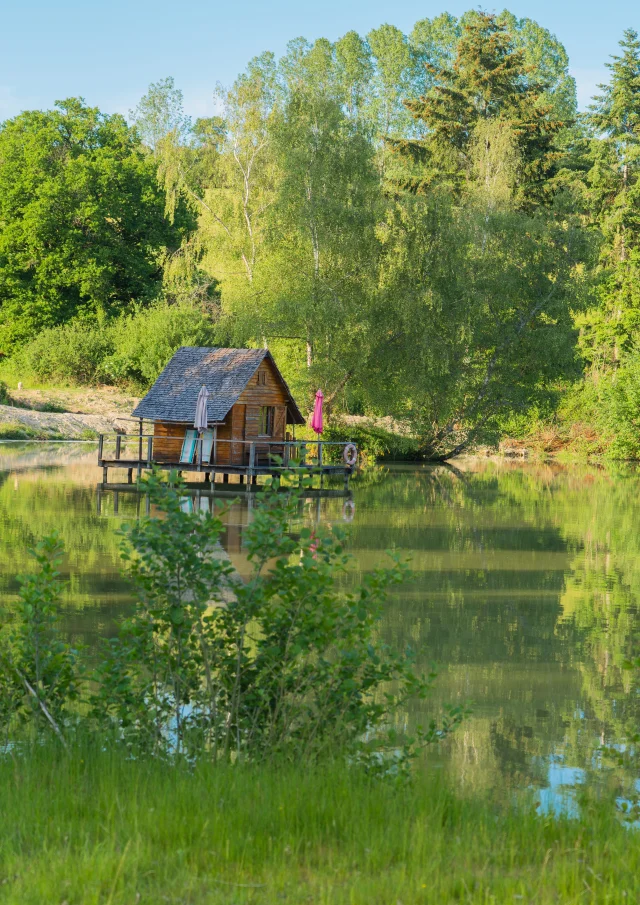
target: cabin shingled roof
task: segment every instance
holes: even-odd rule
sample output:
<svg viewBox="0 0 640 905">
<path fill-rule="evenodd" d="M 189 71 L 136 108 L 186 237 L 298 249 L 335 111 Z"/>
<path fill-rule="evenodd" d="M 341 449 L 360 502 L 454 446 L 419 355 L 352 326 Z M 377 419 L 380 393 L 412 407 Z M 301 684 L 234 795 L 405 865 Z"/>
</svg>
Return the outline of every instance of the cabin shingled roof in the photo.
<svg viewBox="0 0 640 905">
<path fill-rule="evenodd" d="M 155 421 L 164 421 L 180 423 L 193 422 L 198 394 L 203 384 L 209 392 L 208 405 L 208 419 L 211 423 L 222 422 L 245 388 L 263 360 L 268 357 L 273 364 L 289 397 L 288 407 L 292 421 L 301 425 L 305 422 L 269 351 L 265 349 L 240 349 L 201 347 L 181 347 L 173 356 L 147 394 L 138 404 L 132 414 L 137 417 Z"/>
</svg>

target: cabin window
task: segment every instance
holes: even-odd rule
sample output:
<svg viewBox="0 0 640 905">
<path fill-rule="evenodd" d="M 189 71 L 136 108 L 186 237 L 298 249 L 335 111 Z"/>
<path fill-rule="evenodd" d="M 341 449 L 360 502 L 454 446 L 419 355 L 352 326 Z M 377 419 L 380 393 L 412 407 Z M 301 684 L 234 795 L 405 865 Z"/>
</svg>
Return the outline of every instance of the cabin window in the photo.
<svg viewBox="0 0 640 905">
<path fill-rule="evenodd" d="M 260 422 L 259 433 L 263 436 L 272 436 L 273 432 L 275 413 L 275 406 L 262 406 L 260 409 Z"/>
<path fill-rule="evenodd" d="M 266 371 L 260 371 L 257 376 L 257 381 L 258 385 L 262 385 L 262 386 L 266 385 Z"/>
</svg>

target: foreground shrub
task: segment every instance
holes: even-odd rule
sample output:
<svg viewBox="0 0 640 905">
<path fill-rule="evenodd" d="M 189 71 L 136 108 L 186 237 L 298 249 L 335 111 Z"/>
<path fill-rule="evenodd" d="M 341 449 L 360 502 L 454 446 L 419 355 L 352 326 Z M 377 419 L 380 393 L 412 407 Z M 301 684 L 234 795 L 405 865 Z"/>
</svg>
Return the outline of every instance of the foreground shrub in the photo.
<svg viewBox="0 0 640 905">
<path fill-rule="evenodd" d="M 99 729 L 105 745 L 110 738 L 134 752 L 174 758 L 259 761 L 275 757 L 303 763 L 340 755 L 373 771 L 403 776 L 419 748 L 442 737 L 463 718 L 460 708 L 449 709 L 440 727 L 433 723 L 410 736 L 403 730 L 407 699 L 426 696 L 435 675 L 417 676 L 410 653 L 394 651 L 380 639 L 380 619 L 387 589 L 406 578 L 407 568 L 396 560 L 366 576 L 356 590 L 342 591 L 339 581 L 348 563 L 340 531 L 291 530 L 302 490 L 285 494 L 268 485 L 243 536 L 252 573 L 247 581 L 240 580 L 218 543 L 224 526 L 218 514 L 186 511 L 183 486 L 174 472 L 167 481 L 154 472 L 144 483 L 159 516 L 138 521 L 124 530 L 122 552 L 137 600 L 133 616 L 123 621 L 117 636 L 106 643 L 94 672 L 79 700 L 76 658 L 56 633 L 55 615 L 59 582 L 57 568 L 62 547 L 54 536 L 36 550 L 40 571 L 23 583 L 21 620 L 6 644 L 6 683 L 11 690 L 3 718 L 10 731 L 24 715 L 34 730 L 52 728 L 60 738 L 73 728 Z M 37 672 L 44 662 L 54 664 L 55 683 Z M 33 665 L 33 693 L 24 683 L 27 662 Z M 32 697 L 31 709 L 25 707 L 24 688 Z M 38 707 L 49 723 L 42 728 Z"/>
<path fill-rule="evenodd" d="M 434 676 L 420 677 L 413 672 L 411 656 L 394 652 L 379 639 L 379 621 L 387 587 L 404 579 L 407 570 L 398 561 L 365 577 L 355 592 L 341 592 L 337 582 L 347 563 L 338 529 L 320 535 L 304 528 L 294 536 L 289 529 L 299 498 L 267 487 L 244 538 L 252 573 L 248 581 L 240 581 L 219 548 L 222 520 L 207 512 L 185 513 L 175 475 L 166 483 L 154 474 L 146 486 L 164 517 L 143 520 L 126 531 L 123 555 L 128 560 L 137 600 L 136 613 L 124 623 L 103 664 L 94 712 L 106 727 L 121 734 L 128 743 L 161 753 L 179 752 L 194 756 L 205 751 L 214 758 L 252 759 L 278 755 L 309 761 L 333 751 L 347 753 L 373 768 L 403 767 L 419 744 L 433 741 L 460 719 L 460 711 L 450 712 L 446 725 L 417 732 L 413 738 L 401 737 L 393 728 L 408 696 L 425 697 Z"/>
<path fill-rule="evenodd" d="M 37 572 L 21 578 L 19 618 L 0 648 L 0 717 L 9 731 L 21 723 L 36 731 L 41 725 L 52 728 L 60 740 L 64 741 L 60 726 L 70 707 L 78 698 L 80 682 L 77 652 L 62 639 L 58 630 L 60 579 L 59 567 L 64 546 L 55 532 L 38 544 L 32 553 L 39 567 Z"/>
</svg>

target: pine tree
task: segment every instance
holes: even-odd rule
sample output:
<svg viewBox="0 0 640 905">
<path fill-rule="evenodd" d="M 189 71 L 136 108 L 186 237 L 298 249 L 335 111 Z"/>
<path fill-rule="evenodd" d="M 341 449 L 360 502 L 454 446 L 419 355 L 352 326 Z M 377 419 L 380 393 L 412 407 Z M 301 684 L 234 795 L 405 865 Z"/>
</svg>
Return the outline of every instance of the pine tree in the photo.
<svg viewBox="0 0 640 905">
<path fill-rule="evenodd" d="M 541 99 L 546 86 L 534 79 L 532 69 L 525 62 L 523 51 L 516 48 L 507 27 L 493 15 L 479 12 L 468 19 L 463 28 L 452 67 L 448 69 L 435 67 L 427 62 L 426 68 L 434 84 L 429 93 L 420 98 L 404 101 L 414 118 L 427 128 L 424 139 L 397 141 L 392 144 L 400 155 L 414 164 L 422 165 L 421 172 L 414 171 L 405 181 L 404 188 L 419 193 L 434 181 L 449 181 L 458 186 L 463 183 L 469 168 L 469 154 L 477 124 L 492 120 L 501 121 L 511 126 L 521 160 L 518 193 L 522 204 L 546 200 L 551 190 L 550 181 L 561 155 L 554 145 L 555 136 L 567 123 L 551 118 L 551 107 Z"/>
<path fill-rule="evenodd" d="M 601 228 L 604 240 L 601 257 L 601 306 L 586 317 L 583 324 L 583 345 L 586 354 L 596 367 L 617 367 L 625 353 L 635 347 L 640 337 L 640 40 L 636 32 L 628 29 L 620 42 L 622 53 L 607 64 L 611 72 L 610 84 L 599 86 L 601 94 L 594 98 L 587 120 L 595 133 L 590 152 L 591 169 L 588 178 L 593 212 Z"/>
</svg>

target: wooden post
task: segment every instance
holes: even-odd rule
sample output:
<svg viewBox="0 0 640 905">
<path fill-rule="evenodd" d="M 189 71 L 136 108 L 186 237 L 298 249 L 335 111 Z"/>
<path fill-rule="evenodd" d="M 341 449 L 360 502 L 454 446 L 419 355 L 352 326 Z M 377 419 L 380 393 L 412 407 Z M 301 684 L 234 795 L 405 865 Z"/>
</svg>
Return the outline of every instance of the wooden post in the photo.
<svg viewBox="0 0 640 905">
<path fill-rule="evenodd" d="M 197 447 L 197 460 L 198 470 L 202 470 L 203 460 L 203 439 L 202 435 L 199 436 Z"/>
<path fill-rule="evenodd" d="M 239 476 L 239 482 L 240 484 L 244 484 L 244 476 L 245 475 L 241 474 Z"/>
<path fill-rule="evenodd" d="M 302 443 L 300 449 L 301 450 L 300 463 L 302 466 L 306 465 L 306 452 L 307 448 L 306 443 Z"/>
<path fill-rule="evenodd" d="M 318 466 L 322 467 L 323 463 L 323 445 L 322 441 L 318 441 Z"/>
<path fill-rule="evenodd" d="M 117 515 L 119 511 L 119 494 L 116 490 L 113 495 L 113 510 L 115 515 Z"/>
<path fill-rule="evenodd" d="M 108 482 L 108 470 L 107 466 L 103 466 L 103 484 L 107 484 Z"/>
<path fill-rule="evenodd" d="M 217 425 L 214 425 L 213 448 L 213 464 L 217 464 Z"/>
<path fill-rule="evenodd" d="M 256 446 L 255 441 L 252 441 L 250 445 L 248 474 L 253 476 L 255 467 L 255 460 Z"/>
<path fill-rule="evenodd" d="M 104 435 L 101 433 L 99 436 L 98 465 L 102 465 L 103 453 L 104 439 Z"/>
<path fill-rule="evenodd" d="M 128 468 L 127 473 L 127 478 L 128 484 L 132 484 L 133 482 L 133 468 Z"/>
<path fill-rule="evenodd" d="M 227 484 L 228 482 L 229 484 L 229 476 L 228 472 L 225 472 L 223 475 L 223 483 Z"/>
<path fill-rule="evenodd" d="M 143 424 L 143 419 L 139 419 L 139 433 L 138 456 L 137 475 L 137 479 L 140 480 L 142 473 L 142 446 Z"/>
<path fill-rule="evenodd" d="M 205 472 L 205 483 L 210 483 L 210 472 Z"/>
<path fill-rule="evenodd" d="M 116 439 L 115 457 L 117 461 L 118 460 L 120 459 L 121 451 L 121 439 L 122 439 L 120 434 L 117 434 Z"/>
<path fill-rule="evenodd" d="M 152 466 L 152 449 L 153 439 L 150 435 L 147 440 L 147 467 L 150 469 Z"/>
</svg>

